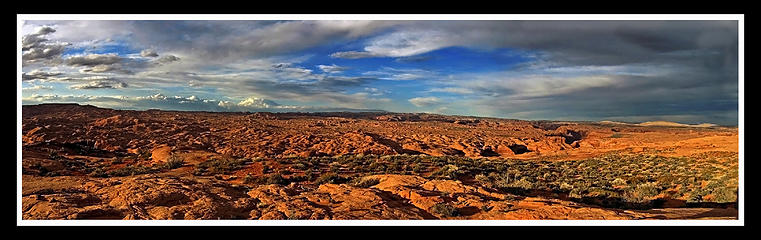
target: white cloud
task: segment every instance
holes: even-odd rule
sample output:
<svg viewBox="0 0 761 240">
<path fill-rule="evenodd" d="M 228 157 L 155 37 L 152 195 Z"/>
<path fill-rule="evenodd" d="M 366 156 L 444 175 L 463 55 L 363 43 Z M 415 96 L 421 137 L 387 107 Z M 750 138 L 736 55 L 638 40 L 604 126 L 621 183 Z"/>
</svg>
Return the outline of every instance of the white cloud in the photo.
<svg viewBox="0 0 761 240">
<path fill-rule="evenodd" d="M 418 107 L 429 107 L 435 105 L 441 104 L 442 102 L 443 101 L 439 98 L 435 97 L 416 97 L 408 100 L 410 103 Z"/>
<path fill-rule="evenodd" d="M 346 67 L 338 66 L 334 64 L 332 65 L 318 65 L 318 69 L 319 67 L 323 72 L 328 73 L 339 73 L 344 71 L 348 69 L 348 67 Z"/>
<path fill-rule="evenodd" d="M 150 49 L 145 49 L 147 50 L 143 50 L 140 52 L 140 56 L 145 57 L 158 57 L 158 55 L 155 51 Z"/>
<path fill-rule="evenodd" d="M 467 88 L 459 87 L 445 87 L 441 88 L 432 88 L 427 91 L 430 92 L 443 92 L 448 93 L 467 94 L 472 94 L 475 92 L 472 90 Z"/>
<path fill-rule="evenodd" d="M 416 55 L 442 48 L 456 45 L 455 39 L 457 39 L 456 35 L 442 31 L 432 30 L 417 30 L 415 31 L 397 31 L 370 40 L 368 45 L 364 49 L 364 51 L 353 51 L 339 52 L 331 54 L 332 57 L 353 59 L 371 57 L 404 57 Z"/>
<path fill-rule="evenodd" d="M 100 96 L 78 95 L 57 95 L 53 94 L 43 95 L 36 94 L 26 97 L 22 97 L 22 104 L 26 105 L 46 103 L 71 103 L 88 104 L 103 107 L 119 109 L 133 109 L 142 110 L 156 108 L 167 110 L 200 111 L 243 112 L 256 112 L 260 111 L 283 112 L 299 111 L 303 112 L 336 111 L 369 111 L 378 109 L 359 109 L 336 107 L 319 107 L 303 106 L 281 105 L 273 101 L 254 97 L 250 97 L 237 103 L 229 100 L 205 99 L 194 96 L 187 97 L 177 96 L 168 96 L 159 93 L 148 96 L 129 97 L 125 96 Z"/>
<path fill-rule="evenodd" d="M 22 88 L 22 90 L 30 91 L 43 90 L 50 90 L 54 88 L 52 86 L 38 85 L 32 85 L 34 86 L 26 87 Z"/>
<path fill-rule="evenodd" d="M 379 79 L 388 80 L 397 80 L 401 81 L 412 80 L 427 78 L 434 78 L 437 74 L 431 71 L 418 69 L 400 69 L 387 67 L 383 67 L 377 70 L 365 72 L 363 75 L 375 77 Z"/>
</svg>

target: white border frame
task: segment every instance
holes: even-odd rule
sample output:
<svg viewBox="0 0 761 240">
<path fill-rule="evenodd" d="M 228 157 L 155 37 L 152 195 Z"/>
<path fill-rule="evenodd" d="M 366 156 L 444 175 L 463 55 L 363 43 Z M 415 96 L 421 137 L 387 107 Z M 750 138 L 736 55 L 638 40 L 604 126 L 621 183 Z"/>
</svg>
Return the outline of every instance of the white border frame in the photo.
<svg viewBox="0 0 761 240">
<path fill-rule="evenodd" d="M 114 15 L 104 14 L 83 15 L 77 14 L 17 14 L 17 21 L 17 123 L 17 167 L 16 171 L 17 177 L 17 226 L 454 226 L 576 226 L 580 225 L 609 226 L 743 226 L 745 222 L 744 159 L 744 15 L 740 14 L 554 14 L 550 15 L 544 14 L 429 14 L 422 15 L 406 14 L 258 14 L 253 15 L 233 14 L 229 15 L 215 14 L 195 14 L 173 15 L 149 14 L 118 14 Z M 25 20 L 733 20 L 738 21 L 738 111 L 739 159 L 738 220 L 732 220 L 125 220 L 22 220 L 22 205 L 21 201 L 22 189 L 22 168 L 21 93 L 22 71 L 21 30 Z"/>
</svg>

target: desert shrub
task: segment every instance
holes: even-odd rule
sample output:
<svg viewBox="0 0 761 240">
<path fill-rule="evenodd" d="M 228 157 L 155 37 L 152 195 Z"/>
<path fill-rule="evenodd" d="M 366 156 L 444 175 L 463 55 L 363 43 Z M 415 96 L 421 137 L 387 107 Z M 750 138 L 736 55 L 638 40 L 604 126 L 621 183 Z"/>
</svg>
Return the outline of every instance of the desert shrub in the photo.
<svg viewBox="0 0 761 240">
<path fill-rule="evenodd" d="M 269 174 L 265 179 L 265 183 L 268 184 L 275 184 L 282 185 L 287 184 L 287 181 L 279 174 Z"/>
<path fill-rule="evenodd" d="M 448 204 L 444 203 L 439 203 L 434 205 L 431 209 L 432 212 L 445 217 L 452 217 L 459 216 L 460 214 L 457 208 Z"/>
<path fill-rule="evenodd" d="M 249 174 L 246 175 L 243 180 L 244 183 L 249 184 L 258 183 L 259 181 L 259 179 L 258 178 L 254 176 L 249 173 Z"/>
<path fill-rule="evenodd" d="M 299 162 L 299 163 L 294 164 L 294 168 L 297 169 L 301 170 L 305 170 L 309 167 L 306 164 L 302 163 Z"/>
<path fill-rule="evenodd" d="M 175 169 L 183 166 L 185 163 L 184 159 L 183 159 L 178 156 L 174 154 L 170 155 L 170 156 L 165 164 L 165 168 L 170 169 Z"/>
<path fill-rule="evenodd" d="M 108 177 L 108 174 L 105 168 L 102 167 L 94 169 L 92 172 L 91 171 L 88 175 L 92 177 Z"/>
<path fill-rule="evenodd" d="M 412 169 L 413 172 L 416 173 L 420 173 L 424 171 L 425 170 L 425 166 L 423 164 L 417 163 L 419 164 L 415 164 L 415 165 Z"/>
<path fill-rule="evenodd" d="M 533 188 L 534 187 L 534 183 L 533 183 L 526 177 L 524 177 L 519 180 L 508 184 L 509 187 L 520 188 L 520 189 L 529 190 Z"/>
<path fill-rule="evenodd" d="M 236 170 L 240 168 L 246 163 L 251 160 L 245 159 L 222 158 L 224 159 L 212 159 L 201 163 L 196 165 L 194 173 L 196 175 L 206 175 L 225 174 L 231 171 Z"/>
<path fill-rule="evenodd" d="M 624 200 L 628 202 L 639 203 L 646 202 L 650 200 L 660 192 L 659 186 L 655 183 L 643 183 L 636 186 L 636 187 L 625 192 L 623 195 Z"/>
<path fill-rule="evenodd" d="M 60 158 L 59 152 L 55 150 L 49 150 L 48 153 L 48 158 L 54 160 L 56 160 Z"/>
<path fill-rule="evenodd" d="M 110 176 L 131 176 L 150 173 L 154 172 L 154 169 L 146 166 L 131 165 L 122 168 L 113 170 L 106 173 Z"/>
<path fill-rule="evenodd" d="M 436 178 L 445 179 L 456 179 L 459 175 L 464 174 L 465 171 L 455 165 L 450 164 L 442 167 L 433 173 L 432 174 L 431 176 Z"/>
<path fill-rule="evenodd" d="M 329 169 L 332 172 L 338 172 L 340 170 L 341 166 L 339 165 L 334 165 L 332 163 Z"/>
<path fill-rule="evenodd" d="M 302 175 L 304 176 L 291 176 L 286 180 L 289 182 L 301 182 L 308 181 L 310 180 L 310 176 Z"/>
<path fill-rule="evenodd" d="M 363 178 L 361 177 L 357 178 L 356 178 L 351 181 L 350 180 L 350 185 L 357 187 L 364 188 L 368 188 L 376 185 L 380 183 L 380 180 L 376 178 L 372 178 L 366 177 Z"/>
<path fill-rule="evenodd" d="M 490 178 L 483 174 L 478 174 L 475 176 L 475 180 L 476 180 L 483 183 L 490 182 L 491 180 Z"/>
<path fill-rule="evenodd" d="M 563 191 L 572 191 L 570 190 L 574 189 L 574 186 L 565 182 L 562 182 L 559 187 L 560 190 Z"/>
<path fill-rule="evenodd" d="M 568 197 L 573 198 L 579 199 L 580 198 L 584 197 L 584 191 L 581 189 L 577 188 L 573 188 L 568 194 Z"/>
<path fill-rule="evenodd" d="M 624 134 L 619 133 L 615 133 L 611 135 L 610 138 L 621 138 L 625 136 Z"/>
<path fill-rule="evenodd" d="M 328 183 L 342 183 L 347 179 L 341 178 L 338 174 L 331 172 L 322 175 L 313 183 L 320 185 Z"/>
<path fill-rule="evenodd" d="M 484 212 L 487 212 L 491 210 L 493 208 L 487 205 L 482 205 L 480 209 Z"/>
<path fill-rule="evenodd" d="M 379 172 L 383 172 L 386 170 L 386 166 L 384 164 L 377 162 L 373 162 L 368 166 L 370 171 Z"/>
<path fill-rule="evenodd" d="M 288 183 L 287 179 L 283 178 L 282 175 L 275 173 L 261 177 L 257 177 L 250 174 L 247 174 L 244 178 L 244 183 L 251 184 L 273 184 L 284 185 Z"/>
<path fill-rule="evenodd" d="M 152 157 L 151 151 L 145 148 L 140 148 L 139 150 L 138 148 L 137 155 L 139 159 L 141 159 L 145 160 L 150 159 L 151 155 Z"/>
<path fill-rule="evenodd" d="M 628 184 L 626 180 L 619 178 L 614 179 L 611 183 L 611 184 L 621 186 L 627 185 Z"/>
<path fill-rule="evenodd" d="M 723 203 L 732 202 L 736 202 L 737 200 L 737 189 L 735 188 L 721 188 L 711 193 L 714 194 L 714 202 Z"/>
</svg>

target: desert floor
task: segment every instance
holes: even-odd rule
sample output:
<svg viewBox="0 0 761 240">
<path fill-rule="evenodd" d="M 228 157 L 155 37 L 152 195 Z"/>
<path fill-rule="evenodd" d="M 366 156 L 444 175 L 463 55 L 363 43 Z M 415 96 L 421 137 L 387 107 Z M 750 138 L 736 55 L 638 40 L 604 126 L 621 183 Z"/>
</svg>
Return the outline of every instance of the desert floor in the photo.
<svg viewBox="0 0 761 240">
<path fill-rule="evenodd" d="M 423 114 L 369 113 L 232 113 L 115 110 L 68 104 L 22 106 L 22 219 L 500 219 L 736 219 L 738 182 L 738 128 L 712 126 L 704 127 L 604 122 L 568 122 L 530 121 Z"/>
</svg>

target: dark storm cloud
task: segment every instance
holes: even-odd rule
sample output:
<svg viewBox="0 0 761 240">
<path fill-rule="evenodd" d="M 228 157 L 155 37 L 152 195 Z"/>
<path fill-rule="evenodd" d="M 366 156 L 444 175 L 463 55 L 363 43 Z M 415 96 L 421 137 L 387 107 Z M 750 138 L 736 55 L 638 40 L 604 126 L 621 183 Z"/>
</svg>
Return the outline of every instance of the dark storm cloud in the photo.
<svg viewBox="0 0 761 240">
<path fill-rule="evenodd" d="M 71 89 L 106 89 L 123 88 L 127 87 L 127 84 L 123 82 L 115 80 L 98 80 L 82 84 L 78 84 L 70 86 Z"/>
<path fill-rule="evenodd" d="M 108 65 L 120 63 L 123 58 L 115 54 L 91 54 L 89 55 L 77 56 L 73 56 L 65 59 L 65 64 L 72 66 L 91 66 L 89 67 L 100 65 Z"/>
<path fill-rule="evenodd" d="M 22 37 L 22 60 L 26 63 L 31 63 L 39 61 L 49 61 L 58 58 L 63 52 L 67 43 L 62 43 L 58 42 L 54 43 L 49 43 L 49 40 L 44 36 L 55 32 L 55 29 L 48 26 L 39 27 L 35 33 L 29 34 Z"/>
<path fill-rule="evenodd" d="M 162 64 L 166 64 L 177 61 L 180 61 L 180 58 L 172 55 L 169 55 L 162 57 L 156 60 L 157 62 Z"/>
<path fill-rule="evenodd" d="M 147 45 L 159 43 L 167 43 L 162 45 L 166 50 L 181 51 L 194 56 L 202 56 L 207 59 L 219 60 L 224 59 L 240 59 L 254 57 L 268 57 L 297 51 L 327 43 L 354 39 L 374 33 L 378 30 L 397 24 L 392 21 L 135 21 L 128 24 L 134 29 L 133 34 L 134 39 Z"/>
<path fill-rule="evenodd" d="M 38 80 L 36 79 L 44 80 L 48 79 L 52 77 L 60 76 L 61 74 L 62 73 L 51 72 L 47 72 L 39 70 L 35 70 L 27 73 L 22 73 L 22 79 L 23 81 L 32 80 Z"/>
<path fill-rule="evenodd" d="M 492 115 L 507 116 L 518 114 L 523 117 L 562 119 L 571 116 L 591 119 L 620 116 L 654 116 L 674 114 L 692 116 L 693 121 L 711 121 L 711 116 L 722 115 L 714 120 L 721 124 L 737 125 L 736 113 L 738 109 L 738 62 L 737 21 L 509 21 L 504 22 L 454 22 L 450 24 L 427 22 L 404 31 L 415 32 L 417 28 L 442 32 L 429 39 L 410 41 L 406 45 L 394 46 L 415 53 L 417 49 L 431 49 L 417 44 L 440 46 L 465 46 L 482 49 L 511 48 L 532 52 L 534 60 L 525 63 L 512 70 L 474 84 L 466 77 L 455 85 L 471 91 L 479 98 L 478 104 Z M 380 39 L 369 44 L 379 51 L 366 53 L 377 56 L 387 50 Z M 538 78 L 545 80 L 531 82 L 520 79 Z M 515 75 L 519 76 L 501 81 L 497 79 Z M 583 77 L 572 81 L 567 80 L 574 76 Z M 632 74 L 630 69 L 635 69 L 640 74 Z M 555 73 L 551 69 L 564 69 Z M 451 36 L 446 39 L 435 36 Z"/>
</svg>

